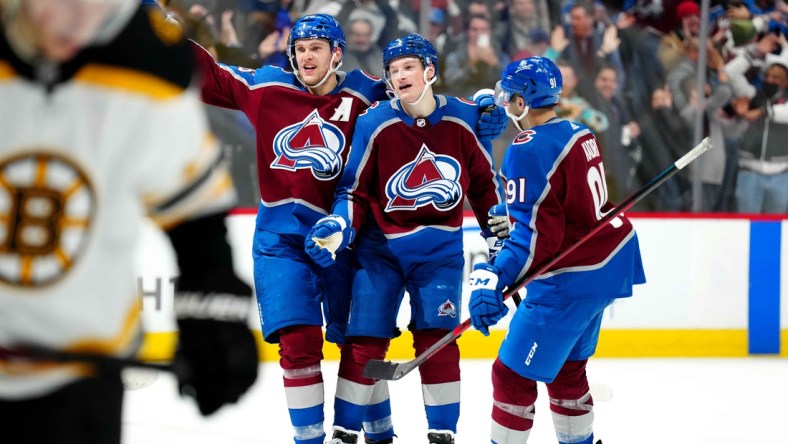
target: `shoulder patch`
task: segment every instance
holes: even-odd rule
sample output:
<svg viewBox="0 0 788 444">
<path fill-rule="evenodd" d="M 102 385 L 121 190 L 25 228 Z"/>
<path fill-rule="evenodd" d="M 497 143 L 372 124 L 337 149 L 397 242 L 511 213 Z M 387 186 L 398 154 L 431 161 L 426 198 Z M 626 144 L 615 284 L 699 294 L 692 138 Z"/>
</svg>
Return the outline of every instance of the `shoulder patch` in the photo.
<svg viewBox="0 0 788 444">
<path fill-rule="evenodd" d="M 531 141 L 536 132 L 532 130 L 526 130 L 519 133 L 515 138 L 512 143 L 514 145 L 518 145 L 527 143 Z"/>
</svg>

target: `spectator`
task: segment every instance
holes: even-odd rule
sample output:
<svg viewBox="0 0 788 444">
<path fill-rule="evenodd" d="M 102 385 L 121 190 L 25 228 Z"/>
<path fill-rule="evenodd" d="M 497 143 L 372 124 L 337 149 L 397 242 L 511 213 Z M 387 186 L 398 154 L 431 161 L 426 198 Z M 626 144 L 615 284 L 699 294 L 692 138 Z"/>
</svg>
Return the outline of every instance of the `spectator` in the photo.
<svg viewBox="0 0 788 444">
<path fill-rule="evenodd" d="M 453 50 L 453 45 L 447 33 L 446 16 L 447 15 L 445 11 L 436 7 L 432 7 L 430 15 L 430 24 L 428 40 L 434 43 L 434 46 L 439 54 Z"/>
<path fill-rule="evenodd" d="M 559 58 L 568 59 L 578 76 L 578 83 L 577 88 L 580 95 L 587 98 L 594 96 L 594 80 L 599 69 L 606 64 L 613 66 L 616 71 L 619 84 L 623 83 L 625 79 L 624 71 L 618 48 L 620 41 L 617 35 L 617 28 L 613 25 L 609 25 L 602 30 L 596 27 L 594 17 L 595 9 L 593 4 L 585 1 L 578 1 L 572 6 L 570 11 L 571 23 L 569 35 L 565 34 L 562 28 L 556 28 L 551 39 L 551 47 L 544 55 L 554 60 Z"/>
<path fill-rule="evenodd" d="M 394 10 L 387 0 L 333 0 L 341 5 L 335 16 L 340 23 L 348 23 L 357 18 L 366 18 L 372 25 L 372 41 L 381 48 L 387 43 L 403 34 L 399 29 L 399 20 L 397 12 Z"/>
<path fill-rule="evenodd" d="M 374 42 L 372 38 L 373 27 L 371 22 L 366 18 L 356 18 L 350 21 L 348 39 L 348 45 L 347 50 L 344 55 L 343 69 L 348 72 L 355 69 L 359 69 L 375 75 L 380 76 L 383 70 L 382 61 L 383 54 L 380 48 Z"/>
<path fill-rule="evenodd" d="M 746 89 L 744 97 L 733 102 L 736 113 L 749 123 L 740 143 L 739 171 L 735 191 L 737 210 L 744 213 L 788 213 L 788 143 L 788 102 L 788 68 L 784 62 L 780 61 L 772 64 L 766 69 L 762 85 L 758 90 L 752 85 Z M 726 70 L 731 73 L 732 81 L 743 81 L 744 71 L 751 66 L 753 53 L 749 52 L 728 63 Z"/>
<path fill-rule="evenodd" d="M 575 89 L 578 83 L 577 76 L 574 69 L 571 64 L 564 60 L 559 60 L 557 63 L 563 79 L 563 90 L 557 106 L 557 110 L 558 116 L 570 120 L 581 122 L 597 133 L 607 130 L 609 124 L 608 119 L 605 114 L 593 108 L 587 100 L 579 95 Z"/>
<path fill-rule="evenodd" d="M 269 34 L 275 30 L 276 15 L 279 8 L 279 0 L 237 0 L 237 6 L 238 18 L 236 25 L 242 48 L 248 54 L 257 54 L 259 44 Z"/>
<path fill-rule="evenodd" d="M 698 4 L 691 0 L 687 0 L 680 3 L 677 7 L 676 12 L 676 16 L 678 23 L 676 27 L 662 39 L 658 52 L 660 63 L 665 73 L 670 71 L 684 58 L 686 45 L 689 39 L 699 37 L 700 31 L 700 10 Z"/>
<path fill-rule="evenodd" d="M 544 51 L 538 52 L 534 49 L 535 44 L 534 39 L 541 37 L 539 43 L 545 41 L 543 37 L 551 27 L 545 0 L 509 0 L 509 13 L 508 20 L 504 21 L 496 30 L 496 34 L 504 51 L 514 60 L 525 57 L 515 57 L 516 54 L 523 50 L 527 51 L 532 55 L 541 55 Z"/>
<path fill-rule="evenodd" d="M 637 164 L 634 149 L 638 146 L 635 142 L 640 134 L 640 128 L 637 122 L 633 120 L 625 103 L 616 93 L 618 89 L 618 82 L 615 69 L 608 65 L 599 70 L 595 80 L 595 85 L 598 92 L 598 109 L 607 116 L 609 125 L 607 129 L 598 133 L 598 137 L 600 142 L 608 179 L 609 198 L 613 202 L 619 202 L 631 194 L 639 188 L 636 173 Z"/>
<path fill-rule="evenodd" d="M 637 140 L 641 157 L 638 167 L 638 175 L 642 183 L 648 181 L 682 156 L 692 144 L 692 136 L 689 126 L 674 110 L 670 89 L 665 86 L 655 89 L 651 96 L 651 102 L 647 112 L 638 114 L 638 120 L 642 135 Z M 685 211 L 691 209 L 691 185 L 684 174 L 677 174 L 655 190 L 647 199 L 647 204 L 656 211 Z"/>
<path fill-rule="evenodd" d="M 290 71 L 291 69 L 287 55 L 287 46 L 291 28 L 293 23 L 286 9 L 280 9 L 276 16 L 275 25 L 275 30 L 268 34 L 263 40 L 258 47 L 258 53 L 262 65 L 268 65 L 277 66 Z"/>
<path fill-rule="evenodd" d="M 469 97 L 480 89 L 493 87 L 499 78 L 501 69 L 506 64 L 506 60 L 501 60 L 501 52 L 496 42 L 492 37 L 490 19 L 482 15 L 476 15 L 469 19 L 465 36 L 460 45 L 446 56 L 446 69 L 441 70 L 442 82 L 441 89 L 450 91 L 454 96 Z"/>
<path fill-rule="evenodd" d="M 620 85 L 621 91 L 620 96 L 626 98 L 631 108 L 640 110 L 648 107 L 651 100 L 652 92 L 661 88 L 664 84 L 662 72 L 654 61 L 657 57 L 649 51 L 649 33 L 645 32 L 636 25 L 636 17 L 632 14 L 621 12 L 616 16 L 616 25 L 620 39 L 619 52 L 626 77 L 624 83 Z"/>
<path fill-rule="evenodd" d="M 724 180 L 726 160 L 725 138 L 736 123 L 724 114 L 723 108 L 731 99 L 733 95 L 728 76 L 724 69 L 724 65 L 721 56 L 707 38 L 709 76 L 703 91 L 697 91 L 694 75 L 685 77 L 679 87 L 683 96 L 688 98 L 686 105 L 680 105 L 674 99 L 674 105 L 690 127 L 694 127 L 700 106 L 698 102 L 698 94 L 705 94 L 705 105 L 702 110 L 703 114 L 703 126 L 702 137 L 709 136 L 715 148 L 699 159 L 693 172 L 701 183 L 702 189 L 702 200 L 700 204 L 701 211 L 724 211 Z M 698 43 L 698 39 L 691 39 L 690 48 Z M 691 50 L 697 52 L 697 47 Z M 672 84 L 671 91 L 676 86 Z M 681 63 L 686 65 L 686 60 Z"/>
</svg>

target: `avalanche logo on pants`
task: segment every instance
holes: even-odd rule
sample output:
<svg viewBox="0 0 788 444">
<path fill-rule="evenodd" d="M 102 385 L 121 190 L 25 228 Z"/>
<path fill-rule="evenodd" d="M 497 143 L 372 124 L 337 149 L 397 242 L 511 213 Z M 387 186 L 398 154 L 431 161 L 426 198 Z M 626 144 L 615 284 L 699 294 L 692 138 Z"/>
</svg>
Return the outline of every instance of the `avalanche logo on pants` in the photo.
<svg viewBox="0 0 788 444">
<path fill-rule="evenodd" d="M 462 191 L 459 182 L 461 170 L 457 160 L 449 156 L 434 154 L 423 144 L 416 159 L 400 168 L 388 181 L 386 185 L 386 193 L 389 201 L 385 211 L 398 210 L 412 210 L 431 204 L 440 211 L 448 211 L 457 205 L 462 199 Z"/>
<path fill-rule="evenodd" d="M 441 304 L 438 310 L 438 316 L 449 316 L 452 318 L 456 318 L 456 307 L 451 301 L 447 299 L 443 304 Z"/>
<path fill-rule="evenodd" d="M 345 145 L 345 136 L 338 127 L 322 119 L 315 110 L 303 121 L 285 128 L 278 132 L 274 139 L 273 145 L 277 158 L 271 163 L 272 168 L 283 169 L 291 171 L 307 168 L 311 169 L 313 176 L 319 180 L 330 180 L 338 176 L 342 169 L 343 163 L 340 155 Z"/>
</svg>

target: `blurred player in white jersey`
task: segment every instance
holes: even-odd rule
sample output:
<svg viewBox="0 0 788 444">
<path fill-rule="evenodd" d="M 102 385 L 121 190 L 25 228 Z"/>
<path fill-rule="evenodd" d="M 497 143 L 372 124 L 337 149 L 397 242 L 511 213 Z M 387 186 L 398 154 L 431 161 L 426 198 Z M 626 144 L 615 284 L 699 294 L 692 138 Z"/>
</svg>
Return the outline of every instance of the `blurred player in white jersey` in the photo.
<svg viewBox="0 0 788 444">
<path fill-rule="evenodd" d="M 491 441 L 496 444 L 526 444 L 533 423 L 538 381 L 546 383 L 555 430 L 560 444 L 589 444 L 593 442 L 593 405 L 585 370 L 587 361 L 595 352 L 604 309 L 617 298 L 632 296 L 632 285 L 645 283 L 636 233 L 628 220 L 621 215 L 527 286 L 527 296 L 517 309 L 492 368 L 493 398 Z M 470 278 L 472 292 L 469 307 L 473 326 L 485 333 L 506 314 L 502 291 L 550 260 L 591 230 L 614 207 L 608 201 L 601 153 L 592 132 L 582 124 L 558 118 L 555 110 L 562 88 L 562 78 L 556 65 L 547 58 L 533 57 L 511 63 L 504 71 L 496 92 L 496 99 L 520 130 L 505 155 L 499 175 L 505 184 L 507 209 L 514 226 L 494 264 L 477 264 Z"/>
<path fill-rule="evenodd" d="M 41 361 L 49 352 L 89 354 L 97 362 L 134 356 L 139 346 L 141 302 L 136 286 L 133 258 L 141 219 L 147 215 L 164 227 L 175 249 L 180 270 L 175 303 L 180 333 L 175 362 L 181 392 L 195 397 L 200 411 L 207 415 L 240 397 L 255 381 L 259 364 L 256 345 L 246 322 L 252 305 L 251 289 L 235 275 L 224 224 L 225 211 L 235 202 L 232 184 L 214 139 L 208 132 L 202 104 L 190 85 L 194 67 L 191 52 L 177 27 L 173 28 L 161 14 L 141 8 L 139 0 L 0 0 L 0 204 L 0 423 L 13 442 L 103 444 L 119 443 L 123 389 L 118 369 L 112 366 Z"/>
<path fill-rule="evenodd" d="M 335 256 L 353 242 L 355 231 L 360 233 L 354 245 L 359 266 L 353 280 L 353 293 L 347 341 L 342 350 L 335 404 L 334 438 L 331 444 L 356 443 L 365 406 L 378 402 L 373 391 L 375 380 L 363 376 L 363 369 L 369 359 L 383 359 L 396 330 L 397 313 L 407 288 L 413 315 L 411 324 L 416 354 L 422 353 L 458 324 L 464 262 L 462 233 L 463 203 L 467 196 L 482 228 L 487 228 L 488 210 L 499 202 L 489 143 L 483 144 L 473 131 L 479 111 L 476 103 L 467 100 L 432 94 L 432 84 L 438 76 L 438 56 L 431 43 L 419 35 L 412 34 L 390 42 L 385 49 L 383 62 L 389 85 L 399 98 L 375 104 L 360 116 L 354 133 L 350 157 L 338 186 L 332 215 L 318 222 L 307 237 L 305 250 L 321 265 L 332 266 Z M 432 444 L 450 444 L 454 442 L 460 407 L 459 350 L 455 341 L 420 367 L 428 426 L 427 439 Z"/>
</svg>

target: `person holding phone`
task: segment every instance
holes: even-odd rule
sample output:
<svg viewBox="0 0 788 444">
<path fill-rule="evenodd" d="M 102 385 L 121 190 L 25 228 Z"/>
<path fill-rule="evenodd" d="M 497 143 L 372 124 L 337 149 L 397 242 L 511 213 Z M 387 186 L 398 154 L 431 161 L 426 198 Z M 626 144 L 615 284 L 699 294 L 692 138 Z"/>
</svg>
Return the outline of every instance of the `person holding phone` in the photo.
<svg viewBox="0 0 788 444">
<path fill-rule="evenodd" d="M 502 69 L 508 61 L 498 42 L 493 38 L 490 19 L 483 15 L 471 15 L 468 21 L 465 37 L 460 45 L 446 56 L 446 69 L 441 72 L 442 82 L 435 86 L 437 90 L 446 92 L 463 97 L 469 97 L 476 91 L 483 88 L 488 88 L 496 82 Z"/>
</svg>

